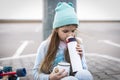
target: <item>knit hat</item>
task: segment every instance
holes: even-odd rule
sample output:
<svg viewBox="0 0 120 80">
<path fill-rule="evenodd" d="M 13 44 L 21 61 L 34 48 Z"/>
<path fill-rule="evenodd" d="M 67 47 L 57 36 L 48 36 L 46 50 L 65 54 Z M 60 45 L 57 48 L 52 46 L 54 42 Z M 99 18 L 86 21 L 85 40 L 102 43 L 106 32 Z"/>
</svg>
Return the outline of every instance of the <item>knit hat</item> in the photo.
<svg viewBox="0 0 120 80">
<path fill-rule="evenodd" d="M 79 25 L 79 22 L 77 16 L 73 7 L 73 4 L 69 2 L 69 3 L 64 2 L 59 2 L 57 5 L 56 9 L 55 7 L 55 14 L 53 24 L 53 29 L 56 28 L 67 25 L 71 24 L 75 24 Z"/>
</svg>

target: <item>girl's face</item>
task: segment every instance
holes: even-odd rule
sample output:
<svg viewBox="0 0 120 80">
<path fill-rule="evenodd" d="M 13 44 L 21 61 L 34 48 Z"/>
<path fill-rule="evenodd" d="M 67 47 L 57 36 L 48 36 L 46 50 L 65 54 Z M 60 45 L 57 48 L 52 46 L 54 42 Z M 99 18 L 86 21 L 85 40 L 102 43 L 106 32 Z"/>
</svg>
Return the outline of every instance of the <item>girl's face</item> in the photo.
<svg viewBox="0 0 120 80">
<path fill-rule="evenodd" d="M 75 30 L 78 28 L 74 25 L 67 25 L 69 26 L 64 26 L 60 28 L 57 29 L 59 30 L 57 30 L 59 38 L 63 41 L 66 42 L 66 38 L 70 36 L 75 36 Z"/>
</svg>

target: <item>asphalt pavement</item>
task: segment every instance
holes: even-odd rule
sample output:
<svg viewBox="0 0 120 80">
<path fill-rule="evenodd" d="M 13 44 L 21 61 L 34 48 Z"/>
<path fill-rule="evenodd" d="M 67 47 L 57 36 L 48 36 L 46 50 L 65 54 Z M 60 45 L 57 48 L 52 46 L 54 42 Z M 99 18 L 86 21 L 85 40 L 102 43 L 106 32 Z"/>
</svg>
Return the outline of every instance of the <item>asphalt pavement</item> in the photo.
<svg viewBox="0 0 120 80">
<path fill-rule="evenodd" d="M 120 61 L 119 60 L 115 60 L 111 58 L 109 58 L 105 56 L 99 56 L 95 54 L 91 55 L 86 56 L 88 67 L 91 73 L 93 74 L 94 80 L 120 80 Z"/>
</svg>

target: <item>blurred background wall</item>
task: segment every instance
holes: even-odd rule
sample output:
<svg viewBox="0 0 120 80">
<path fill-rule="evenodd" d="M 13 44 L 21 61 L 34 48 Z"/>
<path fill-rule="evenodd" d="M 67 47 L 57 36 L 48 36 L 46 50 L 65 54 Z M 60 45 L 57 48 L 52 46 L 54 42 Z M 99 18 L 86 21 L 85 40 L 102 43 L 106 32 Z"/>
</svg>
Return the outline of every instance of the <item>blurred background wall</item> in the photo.
<svg viewBox="0 0 120 80">
<path fill-rule="evenodd" d="M 43 1 L 41 0 L 0 0 L 0 19 L 7 19 L 12 20 L 10 19 L 21 20 L 41 20 L 42 19 L 43 11 Z"/>
<path fill-rule="evenodd" d="M 45 0 L 0 0 L 0 20 L 42 20 L 43 14 L 43 1 Z M 80 20 L 105 20 L 103 21 L 108 20 L 118 20 L 116 21 L 120 20 L 120 8 L 119 6 L 120 0 L 77 0 L 77 13 Z"/>
</svg>

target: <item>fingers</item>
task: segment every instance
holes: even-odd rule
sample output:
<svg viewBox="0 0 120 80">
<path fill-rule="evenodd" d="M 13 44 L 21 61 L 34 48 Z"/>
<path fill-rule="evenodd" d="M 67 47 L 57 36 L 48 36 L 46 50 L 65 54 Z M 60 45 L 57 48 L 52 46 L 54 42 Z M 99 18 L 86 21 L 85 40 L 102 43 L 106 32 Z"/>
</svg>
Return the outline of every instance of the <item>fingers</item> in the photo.
<svg viewBox="0 0 120 80">
<path fill-rule="evenodd" d="M 57 71 L 57 75 L 61 75 L 65 70 L 64 69 L 58 72 Z"/>
<path fill-rule="evenodd" d="M 68 75 L 67 71 L 66 73 L 65 70 L 66 69 L 61 69 L 63 70 L 59 70 L 56 74 L 55 72 L 51 73 L 49 78 L 51 79 L 49 80 L 60 80 L 64 77 Z"/>
<path fill-rule="evenodd" d="M 80 47 L 76 47 L 76 50 L 79 52 L 83 52 L 81 48 Z"/>
<path fill-rule="evenodd" d="M 62 75 L 65 71 L 65 69 L 60 70 L 57 74 L 59 75 Z"/>
<path fill-rule="evenodd" d="M 80 44 L 77 44 L 76 50 L 77 50 L 79 55 L 82 55 L 83 51 L 81 47 L 80 48 Z"/>
<path fill-rule="evenodd" d="M 76 50 L 79 52 L 82 52 L 82 47 L 81 49 L 80 44 L 77 44 Z"/>
<path fill-rule="evenodd" d="M 62 78 L 68 75 L 68 73 L 64 71 L 66 70 L 64 69 L 60 71 L 57 73 L 57 74 L 59 78 Z"/>
</svg>

